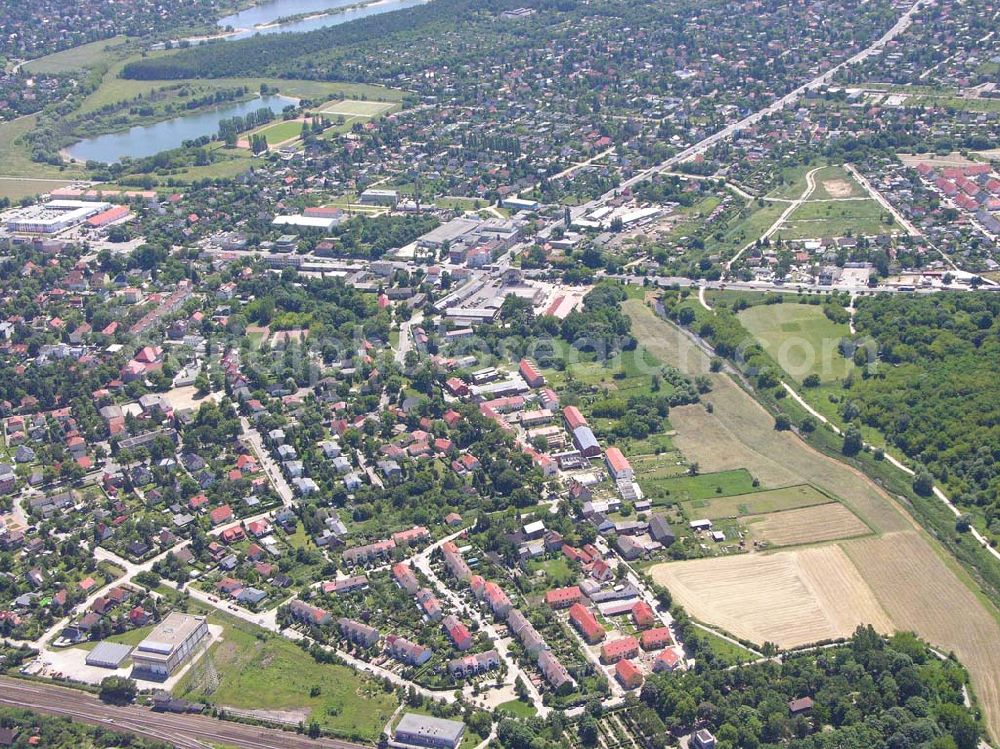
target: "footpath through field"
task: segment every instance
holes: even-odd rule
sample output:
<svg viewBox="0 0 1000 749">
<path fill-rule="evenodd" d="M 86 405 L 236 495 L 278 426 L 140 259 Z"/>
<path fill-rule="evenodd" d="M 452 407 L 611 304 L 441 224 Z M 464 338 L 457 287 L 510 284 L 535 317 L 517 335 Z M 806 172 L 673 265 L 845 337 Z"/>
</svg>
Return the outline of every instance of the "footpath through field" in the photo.
<svg viewBox="0 0 1000 749">
<path fill-rule="evenodd" d="M 837 497 L 875 532 L 873 536 L 821 543 L 808 548 L 837 550 L 843 568 L 857 584 L 847 592 L 859 601 L 875 599 L 896 630 L 912 630 L 943 652 L 954 652 L 969 673 L 992 736 L 1000 739 L 1000 616 L 994 606 L 979 594 L 977 586 L 962 566 L 911 517 L 907 510 L 860 471 L 816 450 L 792 432 L 774 430 L 774 417 L 737 383 L 738 372 L 711 373 L 708 366 L 713 351 L 703 340 L 657 316 L 639 300 L 629 300 L 622 308 L 632 321 L 634 337 L 654 356 L 692 376 L 703 374 L 711 380 L 712 391 L 704 397 L 714 406 L 711 413 L 701 404 L 672 408 L 669 421 L 676 432 L 673 444 L 691 461 L 697 461 L 704 473 L 747 467 L 765 488 L 811 483 Z M 812 610 L 826 598 L 804 584 L 791 588 L 771 585 L 771 591 L 790 611 L 796 607 Z M 752 624 L 758 632 L 773 632 L 772 642 L 780 640 L 781 617 L 767 617 L 768 608 L 751 601 L 761 616 Z M 775 561 L 792 560 L 778 565 L 780 571 L 796 564 L 796 549 L 750 554 Z M 721 601 L 705 603 L 723 614 Z M 719 564 L 731 564 L 734 558 L 721 556 Z M 712 625 L 713 619 L 703 613 L 699 618 Z M 772 596 L 769 605 L 774 609 L 780 601 Z M 765 586 L 753 584 L 748 592 Z M 803 579 L 794 573 L 788 580 Z M 840 616 L 831 610 L 826 616 Z"/>
</svg>

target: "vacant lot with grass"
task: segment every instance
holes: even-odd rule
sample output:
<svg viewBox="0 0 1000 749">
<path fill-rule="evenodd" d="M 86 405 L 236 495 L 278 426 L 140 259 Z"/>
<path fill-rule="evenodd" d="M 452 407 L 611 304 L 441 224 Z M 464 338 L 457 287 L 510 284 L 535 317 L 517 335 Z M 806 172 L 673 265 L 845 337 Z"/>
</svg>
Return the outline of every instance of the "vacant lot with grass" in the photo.
<svg viewBox="0 0 1000 749">
<path fill-rule="evenodd" d="M 216 643 L 191 669 L 174 691 L 177 696 L 196 701 L 204 700 L 214 704 L 243 710 L 288 711 L 308 714 L 308 719 L 318 721 L 322 727 L 349 738 L 374 742 L 397 705 L 395 694 L 383 692 L 382 687 L 346 666 L 319 663 L 289 640 L 269 634 L 259 639 L 249 626 L 228 624 L 221 642 Z M 316 687 L 319 694 L 311 694 Z"/>
<path fill-rule="evenodd" d="M 846 323 L 835 323 L 826 316 L 820 306 L 791 303 L 756 305 L 738 313 L 741 323 L 760 343 L 765 350 L 793 377 L 799 381 L 811 374 L 817 374 L 823 382 L 839 381 L 854 369 L 854 363 L 842 356 L 838 349 L 838 342 L 851 334 Z"/>
<path fill-rule="evenodd" d="M 795 647 L 825 639 L 847 636 L 860 624 L 871 624 L 883 632 L 892 632 L 892 623 L 849 558 L 837 545 L 771 553 L 761 553 L 663 564 L 649 569 L 654 580 L 666 586 L 687 611 L 697 618 L 755 643 L 770 641 L 784 648 Z"/>
<path fill-rule="evenodd" d="M 873 200 L 853 200 L 836 202 L 818 202 L 808 201 L 796 209 L 779 228 L 775 235 L 785 240 L 834 238 L 848 235 L 867 236 L 893 232 L 895 228 L 882 222 L 883 209 Z"/>
<path fill-rule="evenodd" d="M 807 186 L 806 179 L 806 174 L 818 165 L 811 164 L 799 164 L 781 169 L 782 183 L 766 195 L 770 198 L 782 200 L 792 200 L 800 198 Z"/>
<path fill-rule="evenodd" d="M 810 485 L 798 485 L 788 487 L 726 497 L 716 497 L 705 499 L 697 499 L 684 503 L 689 515 L 713 519 L 731 518 L 772 513 L 831 502 L 831 498 Z"/>
<path fill-rule="evenodd" d="M 127 40 L 123 35 L 113 38 L 93 42 L 51 54 L 25 63 L 24 68 L 27 72 L 34 74 L 54 74 L 77 71 L 108 62 L 114 56 L 116 48 L 121 48 Z"/>
<path fill-rule="evenodd" d="M 47 193 L 55 189 L 69 184 L 70 180 L 18 178 L 6 178 L 0 177 L 0 198 L 6 197 L 15 202 L 22 198 Z M 4 166 L 0 164 L 0 170 Z"/>
<path fill-rule="evenodd" d="M 868 534 L 871 530 L 843 505 L 835 502 L 828 503 L 751 517 L 746 525 L 754 539 L 766 542 L 776 546 L 790 546 L 851 538 Z"/>
<path fill-rule="evenodd" d="M 638 299 L 629 299 L 621 304 L 624 313 L 628 315 L 632 323 L 632 333 L 642 345 L 655 358 L 676 368 L 691 377 L 709 372 L 710 359 L 683 331 L 659 318 L 655 314 L 644 302 Z M 711 394 L 706 398 L 711 399 Z"/>
<path fill-rule="evenodd" d="M 743 247 L 759 238 L 774 222 L 781 214 L 787 205 L 779 203 L 767 203 L 762 207 L 753 203 L 739 213 L 735 213 L 719 227 L 719 231 L 705 237 L 705 254 L 719 253 L 727 258 Z M 721 238 L 716 235 L 721 231 Z"/>
<path fill-rule="evenodd" d="M 817 172 L 814 177 L 816 187 L 810 197 L 810 201 L 829 199 L 839 199 L 859 197 L 865 197 L 865 191 L 849 172 L 839 165 L 833 165 L 824 168 Z"/>
<path fill-rule="evenodd" d="M 4 176 L 27 176 L 35 179 L 39 178 L 70 179 L 84 176 L 80 167 L 68 167 L 61 169 L 57 166 L 32 161 L 24 137 L 37 127 L 38 115 L 30 115 L 6 122 L 0 123 L 0 173 Z"/>
</svg>

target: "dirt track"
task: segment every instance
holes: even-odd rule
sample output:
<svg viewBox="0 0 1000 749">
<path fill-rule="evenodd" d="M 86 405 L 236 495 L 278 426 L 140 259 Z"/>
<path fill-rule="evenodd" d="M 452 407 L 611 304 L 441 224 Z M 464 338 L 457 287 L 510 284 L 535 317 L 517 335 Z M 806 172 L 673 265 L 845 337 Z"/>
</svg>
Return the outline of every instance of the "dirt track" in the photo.
<svg viewBox="0 0 1000 749">
<path fill-rule="evenodd" d="M 897 629 L 911 629 L 942 651 L 954 651 L 968 670 L 983 708 L 991 736 L 1000 739 L 1000 611 L 971 592 L 974 584 L 954 559 L 927 534 L 912 517 L 861 472 L 816 451 L 790 432 L 776 432 L 771 415 L 727 375 L 711 374 L 713 389 L 705 398 L 715 406 L 711 415 L 700 405 L 671 409 L 670 422 L 677 433 L 673 443 L 705 472 L 745 466 L 768 487 L 810 482 L 838 497 L 882 537 L 839 542 L 882 608 Z M 709 358 L 679 334 L 676 327 L 662 320 L 639 302 L 628 302 L 624 308 L 633 321 L 633 334 L 657 357 L 692 374 L 704 372 Z M 690 584 L 692 602 L 697 598 L 702 606 L 718 603 L 719 607 L 694 614 L 710 623 L 726 624 L 715 619 L 727 617 L 724 600 Z M 772 641 L 794 635 L 778 625 L 759 634 Z M 796 604 L 810 612 L 807 598 Z M 687 605 L 683 590 L 674 592 Z"/>
</svg>

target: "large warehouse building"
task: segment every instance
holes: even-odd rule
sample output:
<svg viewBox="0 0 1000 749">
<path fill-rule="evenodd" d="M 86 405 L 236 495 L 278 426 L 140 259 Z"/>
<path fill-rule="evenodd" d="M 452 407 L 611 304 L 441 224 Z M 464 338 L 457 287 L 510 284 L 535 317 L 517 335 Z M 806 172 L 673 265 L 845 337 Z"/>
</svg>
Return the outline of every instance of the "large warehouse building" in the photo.
<svg viewBox="0 0 1000 749">
<path fill-rule="evenodd" d="M 52 200 L 43 204 L 31 206 L 11 212 L 6 219 L 6 229 L 12 233 L 55 234 L 78 225 L 90 218 L 112 208 L 111 203 L 96 201 L 64 200 Z"/>
<path fill-rule="evenodd" d="M 189 658 L 201 642 L 210 635 L 205 617 L 172 612 L 134 650 L 132 656 L 135 671 L 151 678 L 165 679 L 171 675 L 177 667 Z"/>
</svg>

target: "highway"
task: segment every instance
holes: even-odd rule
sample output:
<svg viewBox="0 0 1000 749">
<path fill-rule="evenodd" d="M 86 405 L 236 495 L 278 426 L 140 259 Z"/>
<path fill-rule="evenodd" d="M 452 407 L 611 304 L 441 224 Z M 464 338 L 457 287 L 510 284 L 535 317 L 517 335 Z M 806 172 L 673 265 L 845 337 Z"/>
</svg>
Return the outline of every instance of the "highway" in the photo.
<svg viewBox="0 0 1000 749">
<path fill-rule="evenodd" d="M 170 744 L 181 749 L 205 749 L 220 744 L 245 749 L 358 749 L 365 745 L 328 738 L 313 739 L 295 733 L 220 720 L 202 715 L 188 714 L 155 713 L 148 709 L 136 706 L 120 707 L 108 705 L 89 693 L 54 685 L 23 681 L 7 677 L 0 677 L 0 704 L 34 710 L 42 713 L 66 717 L 124 733 L 131 733 Z"/>
</svg>

